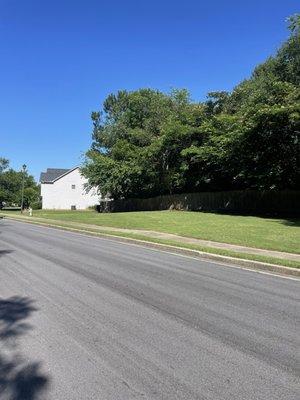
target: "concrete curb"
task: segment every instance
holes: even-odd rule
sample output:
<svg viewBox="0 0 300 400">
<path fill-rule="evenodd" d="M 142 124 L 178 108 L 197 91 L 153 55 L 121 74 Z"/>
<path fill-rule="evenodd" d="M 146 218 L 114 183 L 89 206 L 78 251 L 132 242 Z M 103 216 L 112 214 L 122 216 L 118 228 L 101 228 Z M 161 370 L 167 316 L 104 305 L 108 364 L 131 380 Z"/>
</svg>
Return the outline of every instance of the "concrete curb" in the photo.
<svg viewBox="0 0 300 400">
<path fill-rule="evenodd" d="M 204 260 L 213 261 L 229 266 L 233 264 L 237 267 L 257 271 L 262 271 L 287 276 L 300 277 L 300 269 L 256 261 L 209 253 L 202 251 L 189 249 L 177 246 L 157 243 L 145 240 L 124 237 L 108 233 L 91 231 L 78 228 L 69 227 L 51 223 L 30 220 L 30 221 L 20 217 L 5 216 L 5 218 L 25 223 L 49 227 L 51 228 L 74 232 L 83 234 L 87 236 L 106 238 L 111 238 L 122 243 L 133 244 L 171 253 L 183 255 Z"/>
</svg>

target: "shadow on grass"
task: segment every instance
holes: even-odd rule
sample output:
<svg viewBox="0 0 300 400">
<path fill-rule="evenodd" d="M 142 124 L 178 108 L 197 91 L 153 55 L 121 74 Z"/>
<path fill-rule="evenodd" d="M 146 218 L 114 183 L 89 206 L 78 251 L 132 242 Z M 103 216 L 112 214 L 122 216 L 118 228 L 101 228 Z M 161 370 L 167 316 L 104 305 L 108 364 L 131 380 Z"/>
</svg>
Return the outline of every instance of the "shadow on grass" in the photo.
<svg viewBox="0 0 300 400">
<path fill-rule="evenodd" d="M 44 375 L 41 371 L 41 362 L 33 362 L 23 357 L 19 348 L 18 339 L 33 327 L 24 321 L 37 309 L 33 304 L 33 300 L 27 297 L 22 297 L 17 296 L 6 299 L 0 299 L 0 393 L 0 400 L 38 400 L 47 388 L 49 378 Z"/>
<path fill-rule="evenodd" d="M 281 222 L 285 225 L 289 226 L 300 227 L 300 219 L 295 218 L 291 218 L 289 219 L 285 219 Z"/>
<path fill-rule="evenodd" d="M 279 223 L 290 226 L 300 226 L 300 221 L 299 216 L 282 215 L 280 214 L 271 213 L 247 212 L 235 212 L 227 210 L 218 210 L 212 211 L 201 210 L 195 212 L 213 214 L 218 215 L 244 217 L 251 217 L 260 218 L 268 220 L 277 220 Z"/>
</svg>

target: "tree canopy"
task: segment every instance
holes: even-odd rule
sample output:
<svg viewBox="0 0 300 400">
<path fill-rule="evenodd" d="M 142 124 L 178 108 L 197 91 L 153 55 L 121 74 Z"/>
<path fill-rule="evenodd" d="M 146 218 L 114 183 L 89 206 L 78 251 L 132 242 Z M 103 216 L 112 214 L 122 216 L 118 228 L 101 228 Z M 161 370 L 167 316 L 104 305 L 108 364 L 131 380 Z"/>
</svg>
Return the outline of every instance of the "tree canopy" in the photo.
<svg viewBox="0 0 300 400">
<path fill-rule="evenodd" d="M 277 53 L 255 68 L 250 78 L 237 85 L 232 92 L 210 92 L 205 102 L 193 102 L 187 90 L 172 90 L 169 95 L 153 89 L 142 89 L 130 92 L 124 90 L 108 96 L 101 111 L 92 113 L 93 129 L 93 144 L 86 154 L 86 159 L 82 169 L 83 174 L 87 177 L 91 186 L 98 186 L 103 194 L 110 194 L 113 198 L 146 197 L 171 193 L 243 189 L 272 189 L 299 188 L 300 78 L 300 16 L 296 15 L 289 19 L 290 37 L 280 48 Z"/>
<path fill-rule="evenodd" d="M 40 194 L 40 190 L 33 177 L 34 176 L 29 175 L 27 171 L 23 172 L 24 171 L 17 171 L 9 167 L 9 160 L 0 157 L 0 208 L 3 203 L 7 205 L 21 205 L 22 189 L 22 182 L 24 177 L 24 207 L 32 206 L 37 207 L 39 202 Z"/>
</svg>

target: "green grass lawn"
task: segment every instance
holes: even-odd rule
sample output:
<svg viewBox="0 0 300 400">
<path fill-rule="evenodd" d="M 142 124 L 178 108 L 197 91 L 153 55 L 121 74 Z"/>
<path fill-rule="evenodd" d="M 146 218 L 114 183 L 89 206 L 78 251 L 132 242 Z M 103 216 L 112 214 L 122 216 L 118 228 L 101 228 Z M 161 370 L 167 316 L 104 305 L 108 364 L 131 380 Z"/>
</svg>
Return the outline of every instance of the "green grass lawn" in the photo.
<svg viewBox="0 0 300 400">
<path fill-rule="evenodd" d="M 262 217 L 227 215 L 198 212 L 170 211 L 139 212 L 121 213 L 108 213 L 102 214 L 92 211 L 49 211 L 39 210 L 34 212 L 34 216 L 49 219 L 53 219 L 63 221 L 71 221 L 102 226 L 114 227 L 118 228 L 141 229 L 151 230 L 176 234 L 184 236 L 235 244 L 294 253 L 300 253 L 300 220 L 294 219 L 260 218 Z"/>
</svg>

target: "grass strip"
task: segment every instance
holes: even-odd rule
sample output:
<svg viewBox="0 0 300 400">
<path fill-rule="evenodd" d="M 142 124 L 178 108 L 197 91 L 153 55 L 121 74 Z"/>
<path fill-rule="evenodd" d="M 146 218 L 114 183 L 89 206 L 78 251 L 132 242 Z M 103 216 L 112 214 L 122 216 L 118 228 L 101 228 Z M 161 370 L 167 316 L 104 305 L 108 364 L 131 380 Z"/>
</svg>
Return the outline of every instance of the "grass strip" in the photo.
<svg viewBox="0 0 300 400">
<path fill-rule="evenodd" d="M 207 246 L 202 246 L 165 239 L 152 238 L 144 234 L 139 234 L 105 230 L 101 230 L 101 226 L 96 229 L 91 228 L 76 226 L 73 221 L 72 226 L 65 222 L 59 221 L 54 223 L 45 221 L 36 221 L 32 218 L 19 216 L 13 216 L 10 218 L 29 223 L 33 223 L 39 225 L 62 228 L 62 229 L 80 231 L 88 233 L 97 236 L 117 237 L 124 238 L 133 239 L 177 247 L 185 249 L 194 250 L 207 253 L 212 254 L 253 261 L 256 261 L 271 264 L 293 268 L 300 268 L 300 263 L 293 260 L 287 260 L 266 256 L 244 253 L 240 253 L 228 250 L 214 248 Z"/>
</svg>

